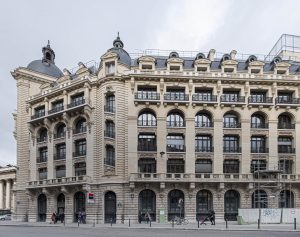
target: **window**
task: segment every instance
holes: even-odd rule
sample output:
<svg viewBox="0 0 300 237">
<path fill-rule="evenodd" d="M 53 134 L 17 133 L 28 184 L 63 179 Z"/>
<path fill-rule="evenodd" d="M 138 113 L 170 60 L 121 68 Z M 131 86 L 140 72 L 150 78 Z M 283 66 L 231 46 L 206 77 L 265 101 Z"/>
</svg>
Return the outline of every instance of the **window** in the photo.
<svg viewBox="0 0 300 237">
<path fill-rule="evenodd" d="M 280 103 L 288 103 L 292 102 L 293 98 L 293 93 L 289 92 L 278 92 L 277 102 Z"/>
<path fill-rule="evenodd" d="M 266 160 L 251 160 L 251 163 L 250 172 L 253 173 L 256 171 L 266 170 L 267 166 L 267 164 Z"/>
<path fill-rule="evenodd" d="M 279 198 L 279 208 L 294 208 L 294 193 L 289 190 L 282 190 L 280 193 L 278 200 Z"/>
<path fill-rule="evenodd" d="M 198 192 L 196 198 L 196 203 L 197 211 L 196 209 L 197 215 L 197 220 L 202 219 L 200 218 L 205 218 L 208 216 L 209 216 L 211 210 L 213 210 L 213 198 L 211 192 L 207 190 L 202 190 Z"/>
<path fill-rule="evenodd" d="M 262 190 L 255 190 L 255 192 L 253 192 L 252 197 L 252 208 L 268 208 L 268 196 L 266 192 Z"/>
<path fill-rule="evenodd" d="M 211 118 L 208 114 L 204 113 L 198 113 L 195 117 L 195 126 L 198 127 L 212 127 L 213 125 L 212 120 L 211 122 Z"/>
<path fill-rule="evenodd" d="M 255 136 L 251 137 L 251 153 L 265 153 L 267 152 L 266 145 L 266 138 L 261 136 L 256 137 Z"/>
<path fill-rule="evenodd" d="M 263 116 L 259 114 L 253 114 L 251 117 L 251 128 L 268 128 L 267 123 L 266 125 L 265 120 Z"/>
<path fill-rule="evenodd" d="M 51 112 L 49 111 L 51 113 L 53 113 L 58 112 L 63 110 L 64 108 L 63 100 L 60 100 L 52 103 L 52 108 Z"/>
<path fill-rule="evenodd" d="M 249 102 L 256 103 L 265 103 L 266 101 L 266 92 L 262 92 L 256 91 L 252 92 L 251 90 L 251 96 L 250 94 Z"/>
<path fill-rule="evenodd" d="M 278 137 L 278 153 L 293 153 L 294 151 L 293 147 L 292 146 L 293 141 L 291 137 Z"/>
<path fill-rule="evenodd" d="M 180 70 L 180 66 L 170 66 L 170 71 L 179 71 Z"/>
<path fill-rule="evenodd" d="M 167 136 L 167 151 L 170 152 L 184 152 L 185 150 L 185 143 L 183 135 L 180 135 L 172 134 Z"/>
<path fill-rule="evenodd" d="M 239 143 L 239 137 L 237 136 L 224 136 L 223 139 L 223 151 L 226 152 L 240 152 Z"/>
<path fill-rule="evenodd" d="M 82 133 L 86 132 L 86 120 L 82 118 L 78 120 L 75 126 L 74 134 Z"/>
<path fill-rule="evenodd" d="M 152 112 L 148 111 L 145 111 L 141 113 L 138 118 L 138 126 L 155 126 L 157 125 L 156 121 L 156 117 L 155 116 Z"/>
<path fill-rule="evenodd" d="M 155 151 L 157 150 L 156 143 L 156 136 L 153 134 L 140 134 L 138 137 L 138 150 L 141 151 Z"/>
<path fill-rule="evenodd" d="M 193 100 L 200 101 L 212 101 L 213 96 L 212 95 L 212 90 L 204 90 L 199 88 L 195 88 L 195 94 L 193 96 Z"/>
<path fill-rule="evenodd" d="M 56 178 L 61 178 L 66 176 L 66 169 L 65 165 L 60 165 L 62 166 L 56 166 Z"/>
<path fill-rule="evenodd" d="M 149 85 L 148 87 L 142 86 L 144 87 L 138 86 L 138 91 L 135 95 L 136 100 L 137 99 L 154 100 L 158 100 L 159 98 L 159 93 L 157 93 L 156 85 L 155 87 L 153 86 L 150 87 Z"/>
<path fill-rule="evenodd" d="M 198 159 L 197 161 L 196 159 L 195 168 L 195 173 L 212 173 L 212 161 L 209 159 Z"/>
<path fill-rule="evenodd" d="M 38 144 L 39 143 L 42 142 L 46 142 L 47 140 L 48 134 L 47 129 L 43 128 L 42 128 L 39 133 L 39 135 L 37 139 Z"/>
<path fill-rule="evenodd" d="M 156 160 L 151 158 L 142 158 L 144 159 L 139 159 L 138 164 L 138 168 L 140 173 L 156 173 Z"/>
<path fill-rule="evenodd" d="M 113 146 L 107 145 L 106 148 L 106 154 L 105 165 L 112 166 L 114 167 L 115 165 L 115 150 Z"/>
<path fill-rule="evenodd" d="M 290 116 L 287 114 L 281 114 L 280 116 L 279 114 L 278 121 L 278 129 L 295 129 L 294 124 L 292 124 L 292 120 Z"/>
<path fill-rule="evenodd" d="M 37 118 L 45 116 L 45 106 L 43 106 L 35 108 L 35 113 L 34 117 Z"/>
<path fill-rule="evenodd" d="M 238 119 L 237 115 L 229 113 L 227 114 L 225 114 L 223 118 L 223 127 L 226 128 L 239 128 L 241 127 L 239 122 Z"/>
<path fill-rule="evenodd" d="M 75 143 L 75 156 L 85 156 L 86 154 L 86 140 L 84 139 L 82 140 L 76 140 Z"/>
<path fill-rule="evenodd" d="M 115 125 L 113 121 L 111 121 L 107 120 L 106 122 L 106 126 L 105 135 L 106 137 L 115 138 Z"/>
<path fill-rule="evenodd" d="M 54 157 L 56 160 L 65 159 L 66 157 L 66 144 L 64 143 L 60 143 L 62 144 L 57 144 L 56 147 L 56 156 Z"/>
<path fill-rule="evenodd" d="M 76 163 L 75 166 L 75 176 L 85 176 L 86 174 L 86 163 L 84 162 L 79 162 L 81 163 Z"/>
<path fill-rule="evenodd" d="M 183 88 L 167 88 L 167 92 L 165 94 L 165 98 L 163 99 L 168 100 L 176 100 L 183 101 L 188 100 L 188 95 L 185 94 L 185 89 Z"/>
<path fill-rule="evenodd" d="M 212 137 L 209 135 L 197 135 L 195 141 L 195 151 L 198 152 L 212 152 Z"/>
<path fill-rule="evenodd" d="M 184 173 L 184 160 L 180 159 L 168 159 L 167 162 L 167 173 Z"/>
<path fill-rule="evenodd" d="M 284 174 L 292 174 L 293 172 L 293 160 L 283 159 L 284 160 L 280 160 L 279 163 L 279 171 L 280 169 L 283 173 Z"/>
<path fill-rule="evenodd" d="M 184 119 L 181 113 L 179 112 L 178 112 L 172 111 L 174 112 L 170 112 L 167 117 L 167 127 L 183 127 L 185 126 Z"/>
<path fill-rule="evenodd" d="M 107 75 L 112 74 L 116 73 L 115 72 L 115 62 L 108 62 L 105 64 L 106 68 L 106 73 Z"/>
<path fill-rule="evenodd" d="M 114 113 L 115 111 L 115 96 L 113 95 L 107 95 L 106 98 L 105 112 L 107 112 Z"/>
<path fill-rule="evenodd" d="M 39 148 L 39 155 L 38 162 L 47 162 L 48 158 L 48 148 L 46 147 L 43 147 Z"/>
<path fill-rule="evenodd" d="M 223 91 L 223 95 L 221 97 L 221 101 L 226 102 L 239 102 L 239 91 Z"/>
<path fill-rule="evenodd" d="M 54 138 L 64 138 L 66 133 L 66 128 L 65 124 L 60 124 L 58 127 L 57 125 L 56 134 L 54 134 Z"/>
<path fill-rule="evenodd" d="M 47 168 L 41 168 L 38 170 L 39 176 L 39 180 L 47 179 Z"/>
<path fill-rule="evenodd" d="M 71 107 L 77 106 L 81 105 L 85 103 L 84 94 L 82 93 L 75 95 L 71 97 Z"/>
<path fill-rule="evenodd" d="M 223 173 L 239 173 L 239 161 L 237 160 L 224 160 L 223 167 Z"/>
</svg>

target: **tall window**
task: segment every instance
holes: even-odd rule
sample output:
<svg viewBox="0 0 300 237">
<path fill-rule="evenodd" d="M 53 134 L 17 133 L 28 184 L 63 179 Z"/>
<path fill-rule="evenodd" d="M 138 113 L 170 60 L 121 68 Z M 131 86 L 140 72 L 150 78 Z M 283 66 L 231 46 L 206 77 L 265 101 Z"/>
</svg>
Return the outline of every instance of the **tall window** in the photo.
<svg viewBox="0 0 300 237">
<path fill-rule="evenodd" d="M 135 98 L 137 99 L 154 100 L 158 100 L 159 98 L 159 94 L 157 92 L 156 86 L 154 87 L 140 87 L 139 85 L 138 89 L 138 93 L 137 91 L 136 96 Z"/>
<path fill-rule="evenodd" d="M 267 166 L 267 164 L 266 160 L 254 159 L 256 160 L 251 160 L 251 165 L 250 169 L 251 173 L 254 173 L 256 171 L 266 170 Z"/>
<path fill-rule="evenodd" d="M 138 150 L 141 151 L 155 151 L 157 150 L 156 143 L 156 138 L 155 134 L 140 134 L 138 137 Z"/>
<path fill-rule="evenodd" d="M 253 114 L 251 117 L 251 128 L 267 128 L 267 123 L 266 125 L 265 120 L 263 116 L 259 114 Z"/>
<path fill-rule="evenodd" d="M 279 198 L 279 208 L 294 208 L 294 196 L 293 192 L 292 192 L 289 190 L 282 190 L 280 193 L 278 200 Z"/>
<path fill-rule="evenodd" d="M 139 159 L 138 164 L 138 168 L 140 173 L 156 173 L 156 160 L 152 158 L 142 158 L 144 159 Z"/>
<path fill-rule="evenodd" d="M 75 156 L 85 156 L 86 154 L 86 140 L 84 139 L 80 140 L 76 140 L 75 143 Z"/>
<path fill-rule="evenodd" d="M 183 88 L 167 88 L 167 92 L 165 94 L 165 100 L 176 100 L 183 101 L 188 100 L 188 97 L 185 93 L 185 89 Z"/>
<path fill-rule="evenodd" d="M 197 211 L 196 209 L 197 214 L 197 218 L 198 220 L 201 218 L 206 218 L 209 214 L 212 209 L 213 211 L 213 198 L 211 192 L 207 190 L 202 190 L 198 192 L 196 198 L 196 205 Z"/>
<path fill-rule="evenodd" d="M 38 170 L 39 176 L 39 180 L 47 179 L 47 168 L 41 168 Z"/>
<path fill-rule="evenodd" d="M 46 147 L 42 147 L 40 148 L 39 149 L 39 157 L 38 161 L 41 162 L 47 162 L 48 158 L 48 148 Z"/>
<path fill-rule="evenodd" d="M 56 178 L 61 178 L 66 176 L 66 166 L 64 165 L 60 165 L 62 166 L 56 166 Z"/>
<path fill-rule="evenodd" d="M 112 94 L 110 94 L 106 96 L 106 100 L 105 111 L 106 112 L 114 113 L 115 111 L 115 96 Z"/>
<path fill-rule="evenodd" d="M 107 120 L 106 122 L 106 126 L 105 135 L 106 137 L 115 138 L 115 125 L 113 121 Z"/>
<path fill-rule="evenodd" d="M 227 114 L 223 117 L 223 127 L 226 128 L 240 128 L 240 124 L 238 120 L 238 117 L 234 114 L 229 113 Z"/>
<path fill-rule="evenodd" d="M 85 93 L 79 93 L 81 94 L 77 94 L 71 97 L 71 105 L 72 107 L 81 105 L 85 103 L 84 94 Z"/>
<path fill-rule="evenodd" d="M 38 107 L 34 109 L 35 112 L 34 117 L 37 118 L 45 116 L 45 106 L 40 106 L 42 107 Z"/>
<path fill-rule="evenodd" d="M 239 100 L 239 91 L 223 91 L 223 95 L 221 96 L 221 100 L 225 102 L 238 102 Z"/>
<path fill-rule="evenodd" d="M 180 159 L 168 159 L 167 162 L 167 173 L 184 173 L 184 160 Z"/>
<path fill-rule="evenodd" d="M 167 117 L 167 127 L 183 127 L 185 126 L 184 119 L 181 113 L 177 112 L 170 112 Z"/>
<path fill-rule="evenodd" d="M 193 99 L 199 101 L 212 101 L 212 90 L 206 90 L 199 88 L 195 88 L 195 94 L 193 95 Z"/>
<path fill-rule="evenodd" d="M 284 174 L 292 174 L 293 172 L 293 160 L 283 159 L 279 161 L 279 168 L 283 173 Z"/>
<path fill-rule="evenodd" d="M 251 90 L 251 94 L 249 100 L 250 98 L 250 102 L 255 103 L 265 103 L 266 101 L 266 92 L 262 91 L 256 91 L 252 92 Z"/>
<path fill-rule="evenodd" d="M 106 73 L 107 75 L 112 74 L 116 73 L 115 72 L 115 62 L 108 62 L 105 64 L 106 68 Z"/>
<path fill-rule="evenodd" d="M 207 113 L 198 113 L 195 117 L 195 126 L 198 127 L 212 127 L 213 125 L 211 118 Z"/>
<path fill-rule="evenodd" d="M 184 152 L 185 150 L 185 143 L 183 135 L 177 134 L 169 134 L 167 137 L 167 151 L 170 152 Z"/>
<path fill-rule="evenodd" d="M 279 103 L 288 103 L 292 101 L 293 97 L 293 93 L 287 92 L 278 92 L 278 96 L 277 99 Z"/>
<path fill-rule="evenodd" d="M 106 148 L 106 154 L 105 165 L 111 166 L 115 166 L 115 150 L 113 146 L 107 145 Z"/>
<path fill-rule="evenodd" d="M 65 124 L 60 124 L 58 127 L 57 125 L 56 134 L 54 134 L 54 138 L 61 138 L 65 137 L 66 132 L 66 128 Z"/>
<path fill-rule="evenodd" d="M 212 152 L 212 137 L 209 135 L 197 135 L 195 141 L 196 144 L 194 145 L 196 146 L 195 149 L 196 152 Z"/>
<path fill-rule="evenodd" d="M 293 145 L 292 144 L 293 142 L 292 137 L 278 137 L 278 153 L 294 153 Z"/>
<path fill-rule="evenodd" d="M 58 160 L 67 158 L 66 157 L 66 144 L 64 143 L 59 143 L 61 144 L 57 144 L 56 147 L 56 157 L 54 157 Z"/>
<path fill-rule="evenodd" d="M 223 167 L 223 173 L 239 173 L 239 160 L 224 160 Z"/>
<path fill-rule="evenodd" d="M 75 176 L 85 176 L 86 174 L 86 163 L 84 162 L 79 162 L 81 163 L 76 163 L 75 166 Z"/>
<path fill-rule="evenodd" d="M 197 161 L 196 159 L 195 168 L 195 173 L 212 173 L 212 161 L 209 159 L 198 159 Z"/>
<path fill-rule="evenodd" d="M 268 208 L 268 197 L 267 193 L 263 190 L 255 190 L 255 192 L 253 192 L 252 197 L 252 208 Z"/>
<path fill-rule="evenodd" d="M 43 142 L 47 141 L 48 134 L 47 129 L 43 128 L 42 128 L 39 133 L 39 135 L 37 139 L 37 142 Z"/>
<path fill-rule="evenodd" d="M 58 100 L 60 101 L 56 101 L 52 103 L 52 108 L 51 112 L 53 113 L 58 112 L 63 110 L 64 108 L 63 100 Z"/>
<path fill-rule="evenodd" d="M 292 120 L 290 116 L 287 114 L 281 114 L 280 116 L 279 114 L 278 121 L 278 128 L 281 129 L 292 129 L 294 128 L 294 124 L 292 124 Z"/>
<path fill-rule="evenodd" d="M 226 152 L 231 152 L 236 153 L 240 152 L 239 143 L 239 137 L 237 136 L 232 136 L 228 135 L 230 136 L 224 136 L 223 139 L 223 151 Z"/>
<path fill-rule="evenodd" d="M 138 126 L 155 126 L 157 125 L 156 121 L 156 117 L 155 116 L 152 112 L 148 111 L 145 111 L 141 113 L 138 118 Z"/>
<path fill-rule="evenodd" d="M 265 153 L 267 152 L 266 145 L 266 138 L 261 136 L 252 136 L 251 139 L 251 153 Z"/>
<path fill-rule="evenodd" d="M 82 133 L 86 132 L 86 120 L 83 118 L 81 118 L 76 124 L 74 132 L 75 134 Z"/>
</svg>

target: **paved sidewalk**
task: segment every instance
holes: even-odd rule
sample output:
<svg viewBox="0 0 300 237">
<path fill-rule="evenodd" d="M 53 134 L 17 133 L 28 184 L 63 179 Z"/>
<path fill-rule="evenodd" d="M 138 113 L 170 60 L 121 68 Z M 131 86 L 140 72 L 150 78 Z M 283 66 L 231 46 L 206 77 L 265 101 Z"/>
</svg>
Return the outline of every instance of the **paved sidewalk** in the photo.
<svg viewBox="0 0 300 237">
<path fill-rule="evenodd" d="M 162 224 L 154 222 L 152 222 L 150 228 L 150 223 L 146 224 L 146 223 L 137 224 L 139 223 L 131 223 L 130 228 L 128 222 L 124 224 L 112 224 L 112 226 L 109 224 L 80 224 L 79 228 L 116 228 L 147 229 L 151 228 L 160 229 L 167 229 L 190 230 L 197 230 L 198 228 L 198 223 L 192 223 L 185 225 L 178 225 L 174 224 L 174 228 L 171 223 Z M 226 229 L 226 225 L 224 221 L 224 223 L 218 223 L 215 225 L 210 225 L 209 223 L 206 225 L 200 225 L 199 230 L 217 230 L 222 231 L 224 230 L 239 231 L 243 230 L 248 231 L 257 231 L 258 229 L 257 224 L 253 224 L 239 225 L 235 222 L 228 222 L 228 226 Z M 53 224 L 37 222 L 26 222 L 4 221 L 0 221 L 0 226 L 10 226 L 43 227 L 49 227 L 72 228 L 78 228 L 78 223 L 74 223 L 60 224 L 62 223 Z M 261 224 L 260 231 L 294 231 L 294 224 Z M 300 223 L 297 223 L 297 229 L 296 231 L 300 232 Z"/>
</svg>

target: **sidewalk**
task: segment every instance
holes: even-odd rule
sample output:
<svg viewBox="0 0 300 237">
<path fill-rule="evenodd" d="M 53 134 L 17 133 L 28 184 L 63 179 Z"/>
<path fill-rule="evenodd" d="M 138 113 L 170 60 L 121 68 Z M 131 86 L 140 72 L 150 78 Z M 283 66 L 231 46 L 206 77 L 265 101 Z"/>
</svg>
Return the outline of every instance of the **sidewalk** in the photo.
<svg viewBox="0 0 300 237">
<path fill-rule="evenodd" d="M 40 227 L 46 227 L 75 228 L 118 228 L 145 229 L 149 229 L 153 228 L 158 229 L 165 229 L 188 230 L 198 230 L 198 224 L 199 223 L 191 223 L 187 225 L 176 225 L 175 223 L 173 228 L 171 223 L 162 224 L 154 222 L 150 224 L 142 223 L 141 224 L 135 223 L 131 223 L 130 228 L 128 223 L 122 224 L 112 224 L 112 226 L 109 224 L 95 224 L 95 226 L 92 224 L 80 224 L 79 227 L 77 223 L 68 223 L 64 225 L 60 223 L 54 224 L 45 223 L 37 222 L 24 222 L 4 221 L 0 221 L 0 226 L 5 226 Z M 226 229 L 226 223 L 218 223 L 214 226 L 207 223 L 207 225 L 200 225 L 199 230 L 212 230 L 221 231 L 225 230 L 232 231 L 258 231 L 258 227 L 257 224 L 238 225 L 236 222 L 228 222 L 228 228 Z M 294 224 L 261 224 L 260 231 L 295 231 L 300 232 L 300 223 L 297 223 L 297 230 L 294 230 Z"/>
</svg>

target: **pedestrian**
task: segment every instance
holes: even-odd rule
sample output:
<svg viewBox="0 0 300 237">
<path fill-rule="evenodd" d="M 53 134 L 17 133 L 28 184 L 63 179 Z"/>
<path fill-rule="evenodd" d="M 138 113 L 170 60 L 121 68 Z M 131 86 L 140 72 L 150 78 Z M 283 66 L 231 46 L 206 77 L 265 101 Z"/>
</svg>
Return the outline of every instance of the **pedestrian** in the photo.
<svg viewBox="0 0 300 237">
<path fill-rule="evenodd" d="M 147 223 L 147 225 L 150 220 L 151 222 L 151 217 L 148 211 L 145 213 L 145 219 Z"/>
<path fill-rule="evenodd" d="M 82 216 L 82 223 L 85 224 L 86 224 L 86 213 L 83 209 Z"/>
<path fill-rule="evenodd" d="M 142 214 L 140 210 L 139 212 L 138 216 L 138 220 L 139 224 L 141 224 L 142 218 Z"/>
<path fill-rule="evenodd" d="M 65 223 L 64 222 L 65 215 L 63 211 L 60 215 L 60 219 L 61 223 Z"/>
<path fill-rule="evenodd" d="M 51 220 L 50 224 L 53 224 L 51 223 L 55 224 L 56 215 L 54 211 L 51 216 Z"/>
<path fill-rule="evenodd" d="M 211 210 L 210 215 L 210 217 L 211 225 L 215 225 L 215 214 L 214 210 Z"/>
<path fill-rule="evenodd" d="M 82 212 L 80 210 L 78 213 L 78 223 L 82 223 Z"/>
</svg>

